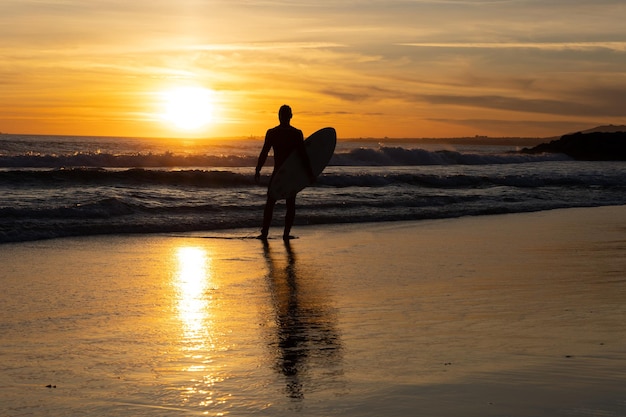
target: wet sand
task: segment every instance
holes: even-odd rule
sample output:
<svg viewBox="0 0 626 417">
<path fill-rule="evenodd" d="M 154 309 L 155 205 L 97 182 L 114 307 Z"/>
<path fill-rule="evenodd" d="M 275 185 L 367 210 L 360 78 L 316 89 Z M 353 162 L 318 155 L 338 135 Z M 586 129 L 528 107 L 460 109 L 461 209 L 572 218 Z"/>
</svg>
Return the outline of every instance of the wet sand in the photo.
<svg viewBox="0 0 626 417">
<path fill-rule="evenodd" d="M 294 228 L 298 238 L 286 246 L 279 238 L 264 243 L 249 238 L 255 231 L 197 233 L 174 236 L 114 236 L 62 239 L 0 246 L 3 315 L 0 319 L 0 416 L 105 416 L 248 415 L 277 416 L 626 416 L 626 206 L 428 221 Z"/>
</svg>

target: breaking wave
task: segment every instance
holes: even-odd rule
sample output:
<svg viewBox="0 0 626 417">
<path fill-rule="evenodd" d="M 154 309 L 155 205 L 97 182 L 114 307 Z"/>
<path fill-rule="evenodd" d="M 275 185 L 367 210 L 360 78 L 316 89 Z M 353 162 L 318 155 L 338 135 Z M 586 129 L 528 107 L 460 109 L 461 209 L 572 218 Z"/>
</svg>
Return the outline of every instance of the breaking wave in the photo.
<svg viewBox="0 0 626 417">
<path fill-rule="evenodd" d="M 46 168 L 79 167 L 121 168 L 192 167 L 254 167 L 258 159 L 254 155 L 178 155 L 167 152 L 159 154 L 148 153 L 124 154 L 117 154 L 94 152 L 77 152 L 69 155 L 37 154 L 31 153 L 16 155 L 0 155 L 0 168 Z M 513 164 L 531 162 L 568 160 L 570 158 L 560 154 L 532 155 L 518 153 L 492 154 L 466 153 L 447 150 L 432 151 L 399 147 L 380 146 L 379 148 L 359 148 L 336 153 L 330 161 L 330 165 L 339 166 L 408 166 L 431 165 L 468 165 Z"/>
</svg>

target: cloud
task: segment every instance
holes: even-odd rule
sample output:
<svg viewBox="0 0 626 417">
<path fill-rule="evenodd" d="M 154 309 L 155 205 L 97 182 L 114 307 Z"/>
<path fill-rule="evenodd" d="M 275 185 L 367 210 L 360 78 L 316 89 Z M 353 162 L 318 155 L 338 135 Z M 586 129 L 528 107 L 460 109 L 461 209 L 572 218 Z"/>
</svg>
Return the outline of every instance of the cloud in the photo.
<svg viewBox="0 0 626 417">
<path fill-rule="evenodd" d="M 609 117 L 622 118 L 626 116 L 626 80 L 619 81 L 619 79 L 593 82 L 585 79 L 580 80 L 575 75 L 558 80 L 553 79 L 527 80 L 506 79 L 493 80 L 475 85 L 471 77 L 464 81 L 465 85 L 460 83 L 456 85 L 436 84 L 429 86 L 421 84 L 399 82 L 382 87 L 372 84 L 359 84 L 355 82 L 348 84 L 337 83 L 331 88 L 321 88 L 318 93 L 352 104 L 394 102 L 407 108 L 426 105 L 432 111 L 444 111 L 448 113 L 454 108 L 477 109 L 485 109 L 490 111 L 577 117 Z M 486 94 L 489 90 L 500 91 L 500 93 Z"/>
<path fill-rule="evenodd" d="M 442 48 L 465 49 L 536 49 L 552 51 L 577 50 L 587 51 L 590 50 L 605 49 L 620 52 L 626 52 L 626 42 L 616 41 L 607 41 L 605 42 L 491 42 L 475 42 L 437 43 L 433 42 L 411 43 L 400 43 L 396 45 L 429 48 Z"/>
<path fill-rule="evenodd" d="M 250 43 L 213 44 L 186 45 L 181 49 L 193 51 L 265 51 L 280 50 L 299 49 L 297 50 L 314 49 L 344 48 L 346 45 L 340 43 L 326 42 L 252 42 Z"/>
<path fill-rule="evenodd" d="M 463 106 L 528 113 L 536 113 L 558 115 L 581 116 L 619 116 L 623 114 L 623 110 L 614 108 L 613 106 L 603 106 L 587 102 L 576 102 L 553 99 L 530 99 L 505 96 L 488 95 L 480 96 L 433 95 L 419 96 L 431 104 Z"/>
</svg>

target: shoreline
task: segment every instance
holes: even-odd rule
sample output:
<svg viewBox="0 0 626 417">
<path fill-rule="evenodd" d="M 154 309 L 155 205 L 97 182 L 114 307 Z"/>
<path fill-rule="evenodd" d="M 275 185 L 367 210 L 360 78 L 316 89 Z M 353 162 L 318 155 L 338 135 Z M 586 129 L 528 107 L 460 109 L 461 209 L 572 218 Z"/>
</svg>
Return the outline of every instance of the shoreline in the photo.
<svg viewBox="0 0 626 417">
<path fill-rule="evenodd" d="M 501 216 L 528 215 L 539 213 L 547 213 L 564 210 L 588 210 L 608 208 L 626 207 L 626 205 L 607 205 L 605 206 L 593 206 L 556 208 L 515 212 L 465 215 L 453 217 L 389 220 L 347 223 L 343 222 L 318 224 L 298 224 L 298 218 L 296 213 L 296 222 L 293 229 L 296 234 L 308 235 L 313 230 L 328 228 L 351 230 L 355 228 L 366 228 L 397 224 L 418 225 L 427 222 L 450 221 L 477 218 L 497 218 Z M 46 241 L 53 241 L 65 239 L 78 239 L 101 238 L 123 236 L 140 238 L 145 237 L 186 237 L 192 237 L 213 236 L 217 238 L 221 236 L 231 236 L 231 238 L 243 237 L 247 238 L 258 235 L 260 227 L 250 227 L 198 230 L 187 230 L 167 232 L 163 231 L 145 232 L 137 231 L 118 233 L 120 232 L 98 232 L 88 235 L 75 235 L 44 237 L 20 240 L 0 241 L 0 247 L 17 244 L 22 244 Z M 278 209 L 274 220 L 276 224 L 271 227 L 274 236 L 282 236 L 282 211 Z"/>
</svg>

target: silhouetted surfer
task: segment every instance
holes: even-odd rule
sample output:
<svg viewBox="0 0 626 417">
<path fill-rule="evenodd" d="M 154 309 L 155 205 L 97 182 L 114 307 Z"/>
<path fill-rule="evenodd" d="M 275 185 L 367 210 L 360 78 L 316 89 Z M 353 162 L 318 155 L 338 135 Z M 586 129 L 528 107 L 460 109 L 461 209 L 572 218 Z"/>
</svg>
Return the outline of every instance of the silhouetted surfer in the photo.
<svg viewBox="0 0 626 417">
<path fill-rule="evenodd" d="M 255 174 L 255 180 L 258 184 L 260 180 L 260 172 L 267 158 L 270 149 L 273 149 L 274 157 L 274 168 L 268 189 L 277 170 L 285 161 L 292 152 L 297 150 L 300 154 L 306 169 L 312 182 L 316 180 L 311 168 L 310 163 L 304 145 L 304 139 L 302 131 L 290 125 L 292 114 L 292 110 L 287 104 L 280 107 L 278 115 L 280 123 L 279 125 L 267 131 L 264 144 L 258 159 Z M 286 210 L 283 239 L 288 240 L 292 238 L 290 231 L 294 222 L 296 205 L 295 206 L 296 193 L 286 197 Z M 260 239 L 267 239 L 275 205 L 276 199 L 272 198 L 268 193 L 264 211 L 263 222 L 261 232 Z"/>
</svg>

